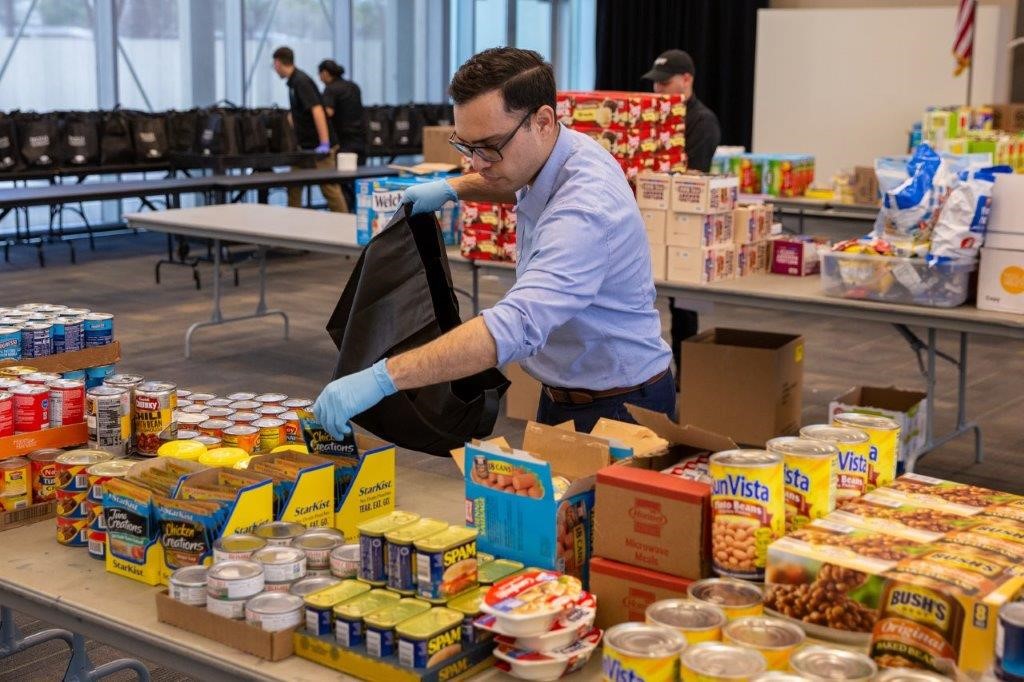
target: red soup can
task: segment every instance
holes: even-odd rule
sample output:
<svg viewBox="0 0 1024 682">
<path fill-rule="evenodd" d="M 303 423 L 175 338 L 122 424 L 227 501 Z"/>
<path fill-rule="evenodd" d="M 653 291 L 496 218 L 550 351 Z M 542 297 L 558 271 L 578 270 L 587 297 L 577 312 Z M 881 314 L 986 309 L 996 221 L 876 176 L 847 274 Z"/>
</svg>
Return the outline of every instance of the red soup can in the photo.
<svg viewBox="0 0 1024 682">
<path fill-rule="evenodd" d="M 34 502 L 40 502 L 55 499 L 58 486 L 58 480 L 56 458 L 64 452 L 58 449 L 43 449 L 32 452 L 27 456 L 31 464 L 32 496 Z"/>
<path fill-rule="evenodd" d="M 82 423 L 84 419 L 85 393 L 85 384 L 81 381 L 61 379 L 50 383 L 50 428 Z"/>
<path fill-rule="evenodd" d="M 12 393 L 0 390 L 0 437 L 11 436 L 14 432 L 14 405 Z"/>
<path fill-rule="evenodd" d="M 21 433 L 38 431 L 49 427 L 49 388 L 41 385 L 31 385 L 27 384 L 13 389 L 13 410 L 14 432 Z"/>
</svg>

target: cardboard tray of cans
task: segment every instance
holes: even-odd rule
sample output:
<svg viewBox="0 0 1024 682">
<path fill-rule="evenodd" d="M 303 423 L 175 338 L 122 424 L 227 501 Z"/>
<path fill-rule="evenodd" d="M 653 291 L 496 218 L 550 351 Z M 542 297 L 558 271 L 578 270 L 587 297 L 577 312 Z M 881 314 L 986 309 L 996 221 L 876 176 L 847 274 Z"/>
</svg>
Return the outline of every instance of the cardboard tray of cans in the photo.
<svg viewBox="0 0 1024 682">
<path fill-rule="evenodd" d="M 120 360 L 120 341 L 114 340 L 109 344 L 91 347 L 80 350 L 39 357 L 27 358 L 12 360 L 0 360 L 0 368 L 23 365 L 33 367 L 41 372 L 62 373 L 116 363 Z"/>
<path fill-rule="evenodd" d="M 278 661 L 293 655 L 292 629 L 275 632 L 268 632 L 243 620 L 232 620 L 212 613 L 203 607 L 188 605 L 170 598 L 167 591 L 156 594 L 157 617 L 159 621 L 205 637 L 230 647 L 270 661 Z"/>
<path fill-rule="evenodd" d="M 56 517 L 56 500 L 50 500 L 33 504 L 23 509 L 0 512 L 0 531 L 8 530 L 40 521 Z"/>
<path fill-rule="evenodd" d="M 33 432 L 21 433 L 10 436 L 0 437 L 0 459 L 4 459 L 23 455 L 43 448 L 63 448 L 84 445 L 88 439 L 87 423 L 82 423 L 46 429 Z"/>
<path fill-rule="evenodd" d="M 400 665 L 396 656 L 385 658 L 377 658 L 367 655 L 364 647 L 346 648 L 337 644 L 333 635 L 316 637 L 301 629 L 294 631 L 293 653 L 301 657 L 361 679 L 374 680 L 386 680 L 398 682 L 434 682 L 466 679 L 492 667 L 494 663 L 493 650 L 495 642 L 487 640 L 464 649 L 455 656 L 448 658 L 432 667 L 421 669 L 416 669 Z"/>
</svg>

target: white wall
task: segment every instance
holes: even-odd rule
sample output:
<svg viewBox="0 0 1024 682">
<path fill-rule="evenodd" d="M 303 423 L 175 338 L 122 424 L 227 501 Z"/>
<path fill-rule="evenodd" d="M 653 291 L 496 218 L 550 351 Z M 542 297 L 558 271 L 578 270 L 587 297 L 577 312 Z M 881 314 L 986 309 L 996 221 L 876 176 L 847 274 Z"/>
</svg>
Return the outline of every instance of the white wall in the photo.
<svg viewBox="0 0 1024 682">
<path fill-rule="evenodd" d="M 901 8 L 771 9 L 759 11 L 755 81 L 753 150 L 759 152 L 803 152 L 817 156 L 817 180 L 827 182 L 838 169 L 871 163 L 876 156 L 904 153 L 908 129 L 928 105 L 965 103 L 967 74 L 954 79 L 951 50 L 956 8 L 952 7 Z M 982 5 L 977 14 L 973 103 L 1005 102 L 1009 85 L 1009 62 L 1005 45 L 1011 39 L 1012 19 L 1003 5 Z"/>
</svg>

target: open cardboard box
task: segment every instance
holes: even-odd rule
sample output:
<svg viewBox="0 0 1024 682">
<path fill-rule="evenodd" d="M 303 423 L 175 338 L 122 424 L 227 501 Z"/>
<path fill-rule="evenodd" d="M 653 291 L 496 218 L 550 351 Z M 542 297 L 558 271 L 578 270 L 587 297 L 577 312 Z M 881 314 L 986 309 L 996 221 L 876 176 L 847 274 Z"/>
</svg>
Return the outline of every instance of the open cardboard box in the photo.
<svg viewBox="0 0 1024 682">
<path fill-rule="evenodd" d="M 44 429 L 39 431 L 17 434 L 0 438 L 0 460 L 25 454 L 44 448 L 62 448 L 85 444 L 88 439 L 87 424 L 83 423 Z"/>
<path fill-rule="evenodd" d="M 33 358 L 23 358 L 15 360 L 0 360 L 0 368 L 11 366 L 28 366 L 36 368 L 39 372 L 62 373 L 106 365 L 113 364 L 120 360 L 120 342 L 115 340 L 109 344 L 91 347 L 80 350 Z"/>
<path fill-rule="evenodd" d="M 55 517 L 56 513 L 56 500 L 39 502 L 22 509 L 0 512 L 0 531 L 8 530 L 39 521 Z"/>
<path fill-rule="evenodd" d="M 576 432 L 570 424 L 551 426 L 530 422 L 526 426 L 521 449 L 512 449 L 504 439 L 475 442 L 453 452 L 453 457 L 466 479 L 466 523 L 479 529 L 478 550 L 519 561 L 527 565 L 556 570 L 578 576 L 586 583 L 591 544 L 595 473 L 613 462 L 612 446 L 607 439 Z M 555 480 L 559 476 L 570 483 L 561 496 L 556 493 Z"/>
<path fill-rule="evenodd" d="M 634 443 L 634 455 L 597 472 L 596 481 L 594 555 L 690 580 L 706 577 L 710 571 L 710 486 L 661 472 L 689 457 L 735 448 L 735 443 L 730 438 L 692 426 L 682 426 L 660 413 L 629 405 L 628 409 L 638 425 L 622 424 L 614 426 L 619 440 Z M 601 430 L 607 434 L 612 431 L 609 424 Z"/>
<path fill-rule="evenodd" d="M 170 598 L 166 590 L 155 594 L 158 620 L 218 642 L 227 646 L 270 661 L 278 661 L 293 655 L 293 629 L 274 632 L 267 632 L 242 620 L 229 619 L 209 612 L 206 608 L 188 605 Z"/>
</svg>

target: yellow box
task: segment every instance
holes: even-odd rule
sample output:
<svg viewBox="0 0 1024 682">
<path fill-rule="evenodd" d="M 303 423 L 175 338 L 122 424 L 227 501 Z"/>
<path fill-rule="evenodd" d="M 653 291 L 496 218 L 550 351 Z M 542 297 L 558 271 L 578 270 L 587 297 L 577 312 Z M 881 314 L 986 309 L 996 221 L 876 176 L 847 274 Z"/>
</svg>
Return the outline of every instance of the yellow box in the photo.
<svg viewBox="0 0 1024 682">
<path fill-rule="evenodd" d="M 296 478 L 292 493 L 282 509 L 275 514 L 276 520 L 295 522 L 300 523 L 308 528 L 319 527 L 329 527 L 333 525 L 335 505 L 334 466 L 330 459 L 312 455 L 290 452 L 264 455 L 251 458 L 249 469 L 261 462 L 273 462 L 281 457 L 302 466 Z"/>
<path fill-rule="evenodd" d="M 347 540 L 353 541 L 358 538 L 357 526 L 370 519 L 390 513 L 395 510 L 395 446 L 374 437 L 356 434 L 356 444 L 361 456 L 358 461 L 353 461 L 350 467 L 352 478 L 343 495 L 335 501 L 334 527 L 343 532 Z"/>
</svg>

